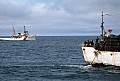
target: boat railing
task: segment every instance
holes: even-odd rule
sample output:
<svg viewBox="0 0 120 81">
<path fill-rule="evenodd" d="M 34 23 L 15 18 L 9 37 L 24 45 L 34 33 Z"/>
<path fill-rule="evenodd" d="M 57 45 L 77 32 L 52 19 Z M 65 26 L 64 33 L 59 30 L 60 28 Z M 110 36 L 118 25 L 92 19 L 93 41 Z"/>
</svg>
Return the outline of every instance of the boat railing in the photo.
<svg viewBox="0 0 120 81">
<path fill-rule="evenodd" d="M 84 43 L 82 43 L 82 47 L 94 47 L 94 43 L 92 39 L 92 41 L 87 40 L 89 41 L 84 41 Z"/>
</svg>

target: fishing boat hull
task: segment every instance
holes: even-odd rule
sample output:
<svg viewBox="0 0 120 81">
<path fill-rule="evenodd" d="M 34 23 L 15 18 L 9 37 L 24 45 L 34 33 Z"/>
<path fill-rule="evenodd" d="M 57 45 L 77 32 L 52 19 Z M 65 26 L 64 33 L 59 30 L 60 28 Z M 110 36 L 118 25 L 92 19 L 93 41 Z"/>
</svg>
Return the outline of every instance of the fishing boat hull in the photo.
<svg viewBox="0 0 120 81">
<path fill-rule="evenodd" d="M 36 40 L 36 36 L 32 36 L 26 37 L 22 36 L 24 37 L 17 38 L 13 37 L 7 38 L 0 38 L 0 40 L 12 40 L 10 41 L 15 40 Z"/>
<path fill-rule="evenodd" d="M 27 37 L 26 41 L 27 40 L 36 40 L 36 36 L 31 36 Z"/>
<path fill-rule="evenodd" d="M 93 65 L 97 64 L 100 65 L 98 64 L 109 65 L 120 66 L 120 52 L 116 52 L 106 51 L 99 51 L 94 49 L 96 48 L 92 47 L 82 47 L 82 50 L 84 58 L 87 64 Z"/>
</svg>

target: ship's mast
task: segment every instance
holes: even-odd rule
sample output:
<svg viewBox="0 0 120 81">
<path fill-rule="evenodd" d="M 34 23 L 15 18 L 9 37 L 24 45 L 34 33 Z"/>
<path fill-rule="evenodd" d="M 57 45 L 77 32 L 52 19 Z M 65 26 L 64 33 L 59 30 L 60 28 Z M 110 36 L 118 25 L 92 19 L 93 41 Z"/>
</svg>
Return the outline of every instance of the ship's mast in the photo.
<svg viewBox="0 0 120 81">
<path fill-rule="evenodd" d="M 24 33 L 26 33 L 26 29 L 24 25 Z"/>
<path fill-rule="evenodd" d="M 29 35 L 28 31 L 26 31 L 25 25 L 24 27 L 24 35 L 28 35 L 27 36 Z"/>
<path fill-rule="evenodd" d="M 16 34 L 14 27 L 13 25 L 13 36 L 17 35 Z"/>
<path fill-rule="evenodd" d="M 101 14 L 102 18 L 101 28 L 102 30 L 102 39 L 103 39 L 105 35 L 104 28 L 104 16 L 106 15 L 110 15 L 108 14 L 104 14 L 102 10 L 102 16 Z"/>
<path fill-rule="evenodd" d="M 102 24 L 101 22 L 102 26 L 101 24 L 102 34 L 102 40 L 104 36 L 104 22 L 103 18 L 104 14 L 103 16 L 103 10 L 102 12 L 102 16 L 101 14 L 102 18 Z"/>
</svg>

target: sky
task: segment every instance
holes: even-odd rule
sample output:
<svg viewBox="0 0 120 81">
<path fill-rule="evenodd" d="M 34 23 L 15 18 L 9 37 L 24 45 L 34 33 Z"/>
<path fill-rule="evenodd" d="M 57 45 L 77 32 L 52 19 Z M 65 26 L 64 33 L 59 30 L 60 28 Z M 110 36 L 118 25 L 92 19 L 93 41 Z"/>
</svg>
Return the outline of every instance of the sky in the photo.
<svg viewBox="0 0 120 81">
<path fill-rule="evenodd" d="M 0 0 L 0 36 L 7 35 L 9 35 L 8 36 L 12 34 L 12 31 L 13 25 L 16 30 L 16 32 L 21 32 L 23 31 L 23 27 L 26 26 L 26 28 L 29 32 L 30 35 L 36 34 L 38 36 L 83 36 L 96 35 L 100 35 L 101 33 L 101 26 L 100 28 L 101 22 L 101 15 L 103 10 L 104 12 L 104 21 L 105 31 L 109 30 L 107 29 L 111 29 L 114 31 L 111 33 L 115 34 L 119 34 L 120 26 L 120 0 Z M 110 15 L 105 15 L 105 14 L 109 14 Z"/>
</svg>

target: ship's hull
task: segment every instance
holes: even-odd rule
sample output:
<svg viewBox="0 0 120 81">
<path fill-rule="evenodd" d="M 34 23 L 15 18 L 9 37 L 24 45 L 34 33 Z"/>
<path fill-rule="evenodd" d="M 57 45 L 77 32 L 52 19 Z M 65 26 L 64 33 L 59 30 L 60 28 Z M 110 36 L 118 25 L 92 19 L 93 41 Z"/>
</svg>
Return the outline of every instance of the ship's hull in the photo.
<svg viewBox="0 0 120 81">
<path fill-rule="evenodd" d="M 36 40 L 36 36 L 31 36 L 27 37 L 26 41 L 27 40 Z"/>
<path fill-rule="evenodd" d="M 0 38 L 0 40 L 12 40 L 10 41 L 15 40 L 36 40 L 36 36 L 30 36 L 26 38 L 25 37 L 17 38 L 13 37 L 7 38 Z"/>
<path fill-rule="evenodd" d="M 92 65 L 96 64 L 100 65 L 98 64 L 109 65 L 120 66 L 120 52 L 116 52 L 106 51 L 99 51 L 94 49 L 94 47 L 82 47 L 83 55 L 87 64 L 91 64 Z"/>
</svg>

